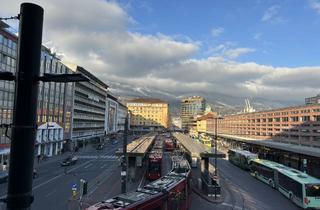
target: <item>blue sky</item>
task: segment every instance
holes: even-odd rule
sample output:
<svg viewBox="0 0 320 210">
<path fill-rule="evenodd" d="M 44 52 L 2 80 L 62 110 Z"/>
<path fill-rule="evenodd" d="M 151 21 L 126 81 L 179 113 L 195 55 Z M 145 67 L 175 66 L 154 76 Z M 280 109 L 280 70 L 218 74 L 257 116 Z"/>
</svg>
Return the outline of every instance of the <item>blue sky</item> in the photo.
<svg viewBox="0 0 320 210">
<path fill-rule="evenodd" d="M 295 101 L 303 102 L 305 98 L 319 93 L 320 63 L 320 0 L 284 0 L 278 1 L 264 0 L 126 0 L 29 0 L 44 7 L 45 12 L 43 36 L 43 44 L 62 57 L 63 62 L 76 64 L 84 67 L 104 81 L 112 81 L 130 85 L 138 89 L 151 88 L 177 96 L 202 93 L 209 95 L 223 94 L 236 97 L 265 98 L 272 100 Z M 9 16 L 16 15 L 22 0 L 1 0 L 0 16 Z"/>
<path fill-rule="evenodd" d="M 221 44 L 226 45 L 226 42 L 231 47 L 248 48 L 255 50 L 236 59 L 238 61 L 253 61 L 261 64 L 277 66 L 285 66 L 290 67 L 319 65 L 320 45 L 320 14 L 311 5 L 312 1 L 304 0 L 288 0 L 276 1 L 262 0 L 258 1 L 250 0 L 202 0 L 198 1 L 190 0 L 179 1 L 165 0 L 152 0 L 146 1 L 136 0 L 130 1 L 124 0 L 120 1 L 123 6 L 134 19 L 137 22 L 131 26 L 129 30 L 140 32 L 146 34 L 155 34 L 160 33 L 179 38 L 188 37 L 193 40 L 201 42 L 201 50 L 197 53 L 196 58 L 202 58 L 213 54 L 207 49 L 213 48 Z M 221 33 L 213 35 L 211 31 L 215 29 L 220 29 Z"/>
</svg>

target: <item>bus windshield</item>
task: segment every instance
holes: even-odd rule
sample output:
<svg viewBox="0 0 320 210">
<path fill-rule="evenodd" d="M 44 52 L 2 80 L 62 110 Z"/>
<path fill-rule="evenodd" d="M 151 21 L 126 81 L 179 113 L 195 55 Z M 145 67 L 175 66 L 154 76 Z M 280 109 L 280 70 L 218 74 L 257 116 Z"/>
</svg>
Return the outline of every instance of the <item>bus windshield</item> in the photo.
<svg viewBox="0 0 320 210">
<path fill-rule="evenodd" d="M 320 184 L 308 184 L 305 186 L 306 190 L 306 196 L 311 197 L 320 197 Z"/>
</svg>

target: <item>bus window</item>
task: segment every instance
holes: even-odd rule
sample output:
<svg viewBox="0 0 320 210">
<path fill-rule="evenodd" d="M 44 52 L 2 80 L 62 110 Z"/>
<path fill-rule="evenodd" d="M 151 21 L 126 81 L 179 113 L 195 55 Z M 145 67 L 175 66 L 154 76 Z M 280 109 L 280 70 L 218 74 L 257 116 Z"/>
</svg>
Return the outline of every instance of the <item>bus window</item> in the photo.
<svg viewBox="0 0 320 210">
<path fill-rule="evenodd" d="M 306 192 L 306 196 L 309 197 L 320 197 L 320 185 L 306 184 L 305 186 Z"/>
</svg>

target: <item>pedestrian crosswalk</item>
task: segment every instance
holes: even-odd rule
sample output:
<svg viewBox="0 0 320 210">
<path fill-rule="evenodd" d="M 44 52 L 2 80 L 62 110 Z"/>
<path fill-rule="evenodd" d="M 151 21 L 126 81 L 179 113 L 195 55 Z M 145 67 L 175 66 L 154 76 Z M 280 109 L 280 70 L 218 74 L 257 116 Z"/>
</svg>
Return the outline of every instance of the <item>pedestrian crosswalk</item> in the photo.
<svg viewBox="0 0 320 210">
<path fill-rule="evenodd" d="M 80 156 L 76 156 L 80 159 L 97 159 L 112 160 L 118 160 L 116 159 L 120 158 L 115 155 L 78 155 Z"/>
</svg>

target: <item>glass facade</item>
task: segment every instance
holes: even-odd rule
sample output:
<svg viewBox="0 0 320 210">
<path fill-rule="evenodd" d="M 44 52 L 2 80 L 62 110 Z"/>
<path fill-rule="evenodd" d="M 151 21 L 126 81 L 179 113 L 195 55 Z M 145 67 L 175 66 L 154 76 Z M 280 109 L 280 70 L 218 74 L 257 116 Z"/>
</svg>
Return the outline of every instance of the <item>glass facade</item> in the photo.
<svg viewBox="0 0 320 210">
<path fill-rule="evenodd" d="M 36 148 L 36 155 L 40 154 L 49 156 L 57 154 L 63 149 L 63 143 L 65 143 L 71 139 L 71 126 L 73 103 L 73 84 L 46 82 L 47 83 L 40 82 L 39 86 L 37 110 L 37 123 L 39 128 L 42 125 L 52 123 L 56 124 L 57 129 L 48 128 L 37 131 Z M 0 28 L 0 71 L 5 72 L 10 72 L 15 73 L 16 69 L 17 49 L 17 37 L 9 32 L 4 28 Z M 0 81 L 0 124 L 12 124 L 12 119 L 15 87 L 15 83 L 10 81 Z M 40 77 L 44 73 L 74 73 L 69 68 L 62 64 L 60 60 L 46 48 L 42 47 L 41 58 Z M 0 129 L 0 147 L 9 147 L 10 142 L 5 133 L 5 129 Z M 39 132 L 46 132 L 52 135 L 39 135 Z M 10 128 L 8 133 L 10 136 Z M 55 138 L 55 136 L 59 136 L 59 138 Z"/>
</svg>

